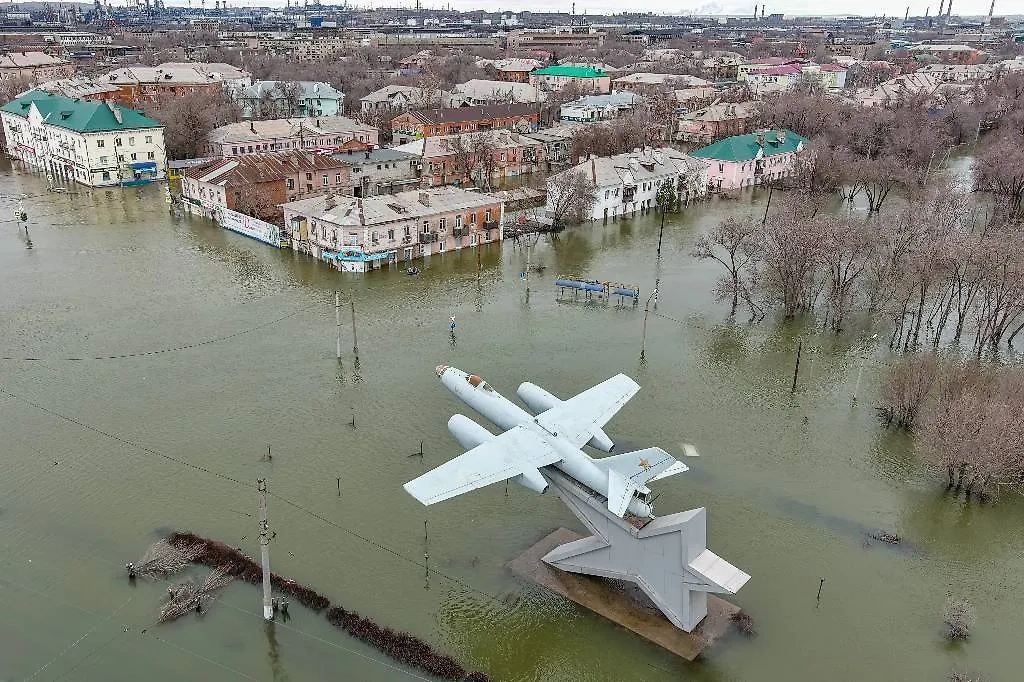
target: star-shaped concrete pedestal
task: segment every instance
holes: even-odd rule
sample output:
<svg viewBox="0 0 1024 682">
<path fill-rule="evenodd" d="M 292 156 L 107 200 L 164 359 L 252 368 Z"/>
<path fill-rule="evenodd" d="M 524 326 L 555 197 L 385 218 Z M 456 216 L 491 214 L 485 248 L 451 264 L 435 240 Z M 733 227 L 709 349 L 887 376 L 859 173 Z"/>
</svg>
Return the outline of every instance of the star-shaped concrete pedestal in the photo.
<svg viewBox="0 0 1024 682">
<path fill-rule="evenodd" d="M 557 470 L 546 468 L 541 471 L 569 508 L 591 532 L 592 536 L 556 547 L 542 558 L 545 563 L 565 571 L 634 582 L 675 626 L 691 633 L 707 614 L 707 593 L 735 594 L 751 577 L 706 548 L 706 508 L 700 508 L 655 518 L 640 528 L 608 511 L 605 498 L 592 492 Z"/>
</svg>

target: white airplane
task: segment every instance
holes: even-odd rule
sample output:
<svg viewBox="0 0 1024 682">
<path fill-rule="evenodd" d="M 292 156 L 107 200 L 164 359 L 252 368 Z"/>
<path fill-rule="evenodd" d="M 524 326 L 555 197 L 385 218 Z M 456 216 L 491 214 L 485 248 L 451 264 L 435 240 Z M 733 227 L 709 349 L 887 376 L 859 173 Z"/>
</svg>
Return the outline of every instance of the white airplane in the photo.
<svg viewBox="0 0 1024 682">
<path fill-rule="evenodd" d="M 615 445 L 601 429 L 641 387 L 621 373 L 563 402 L 531 382 L 520 385 L 518 395 L 538 414 L 533 416 L 497 392 L 482 378 L 445 365 L 438 365 L 436 373 L 446 387 L 464 402 L 502 429 L 503 433 L 495 435 L 469 418 L 455 413 L 448 422 L 449 431 L 468 451 L 404 485 L 406 491 L 426 506 L 509 478 L 535 492 L 543 493 L 549 485 L 540 471 L 550 465 L 607 499 L 608 510 L 620 517 L 630 513 L 641 518 L 652 517 L 649 482 L 687 471 L 688 467 L 660 448 L 651 448 L 595 459 L 580 450 L 588 442 L 596 448 L 611 452 Z"/>
</svg>

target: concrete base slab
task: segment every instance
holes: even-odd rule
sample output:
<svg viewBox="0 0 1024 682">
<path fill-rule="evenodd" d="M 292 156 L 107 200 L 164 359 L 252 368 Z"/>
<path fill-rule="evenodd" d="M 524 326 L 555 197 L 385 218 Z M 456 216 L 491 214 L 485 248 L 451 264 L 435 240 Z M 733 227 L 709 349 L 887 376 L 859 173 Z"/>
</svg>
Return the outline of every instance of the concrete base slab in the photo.
<svg viewBox="0 0 1024 682">
<path fill-rule="evenodd" d="M 585 536 L 567 529 L 558 528 L 509 563 L 508 567 L 518 577 L 555 592 L 689 661 L 695 660 L 703 650 L 730 630 L 732 615 L 741 611 L 739 607 L 709 593 L 707 604 L 708 614 L 691 634 L 673 625 L 634 584 L 559 570 L 548 565 L 541 558 L 557 546 L 580 539 Z"/>
</svg>

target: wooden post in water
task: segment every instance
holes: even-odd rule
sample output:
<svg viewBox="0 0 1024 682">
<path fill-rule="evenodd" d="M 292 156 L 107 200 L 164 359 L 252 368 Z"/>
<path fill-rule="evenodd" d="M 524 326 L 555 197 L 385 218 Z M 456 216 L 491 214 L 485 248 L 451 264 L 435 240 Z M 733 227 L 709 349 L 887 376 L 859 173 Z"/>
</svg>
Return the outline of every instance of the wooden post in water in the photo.
<svg viewBox="0 0 1024 682">
<path fill-rule="evenodd" d="M 802 349 L 802 341 L 798 343 L 798 348 L 795 365 L 792 384 L 791 392 L 795 393 L 796 388 L 801 355 Z"/>
<path fill-rule="evenodd" d="M 356 314 L 354 304 L 354 298 L 350 302 L 352 323 L 353 329 L 353 353 L 358 356 L 358 347 L 356 335 Z"/>
<path fill-rule="evenodd" d="M 819 584 L 818 593 L 817 591 L 816 608 L 820 604 L 820 600 L 822 588 L 825 581 L 825 579 L 821 577 Z"/>
<path fill-rule="evenodd" d="M 341 332 L 340 309 L 340 291 L 336 290 L 335 293 L 336 329 L 337 340 L 336 345 L 336 356 L 339 361 L 341 358 Z"/>
</svg>

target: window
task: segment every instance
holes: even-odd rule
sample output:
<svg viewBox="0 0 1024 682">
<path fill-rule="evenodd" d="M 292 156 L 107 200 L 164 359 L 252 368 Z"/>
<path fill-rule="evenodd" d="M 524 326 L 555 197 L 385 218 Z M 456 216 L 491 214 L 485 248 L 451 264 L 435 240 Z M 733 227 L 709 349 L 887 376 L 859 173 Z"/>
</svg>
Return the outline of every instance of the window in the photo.
<svg viewBox="0 0 1024 682">
<path fill-rule="evenodd" d="M 422 224 L 422 229 L 421 231 L 425 233 L 429 232 L 429 228 L 430 224 L 429 220 L 424 220 Z"/>
<path fill-rule="evenodd" d="M 342 176 L 340 173 L 335 175 L 335 184 L 341 184 L 342 180 Z"/>
<path fill-rule="evenodd" d="M 462 215 L 459 215 L 455 216 L 455 228 L 458 229 L 462 227 L 463 225 L 463 219 Z"/>
<path fill-rule="evenodd" d="M 605 198 L 606 200 L 609 198 L 610 194 L 610 190 L 606 190 L 604 194 L 605 194 Z"/>
<path fill-rule="evenodd" d="M 105 142 L 103 139 L 99 139 L 96 141 L 98 149 L 99 148 L 103 148 L 105 146 Z"/>
<path fill-rule="evenodd" d="M 103 172 L 102 175 L 102 180 L 105 181 L 109 181 L 110 179 L 110 173 L 108 172 Z"/>
<path fill-rule="evenodd" d="M 306 173 L 306 180 L 308 181 L 312 179 L 312 174 L 310 173 Z"/>
<path fill-rule="evenodd" d="M 122 140 L 120 137 L 116 137 L 114 141 L 115 146 L 121 146 L 122 144 Z"/>
<path fill-rule="evenodd" d="M 404 236 L 406 237 L 410 237 L 411 235 L 411 228 L 407 225 L 404 229 Z"/>
<path fill-rule="evenodd" d="M 446 222 L 447 222 L 446 218 L 442 218 L 440 219 L 439 220 L 439 231 L 443 233 L 446 229 Z"/>
<path fill-rule="evenodd" d="M 322 176 L 322 182 L 323 186 L 328 186 L 329 184 L 329 178 L 326 174 Z"/>
<path fill-rule="evenodd" d="M 105 166 L 106 165 L 108 161 L 108 157 L 106 156 L 100 156 L 99 159 L 100 164 Z"/>
<path fill-rule="evenodd" d="M 724 172 L 724 163 L 719 163 L 718 168 L 720 173 L 723 172 Z"/>
<path fill-rule="evenodd" d="M 389 229 L 388 232 L 388 239 L 392 241 L 394 241 L 395 237 L 394 229 Z"/>
<path fill-rule="evenodd" d="M 136 153 L 132 153 L 130 154 L 130 158 L 132 161 L 136 161 L 137 159 L 137 155 Z"/>
<path fill-rule="evenodd" d="M 379 240 L 379 233 L 376 231 L 372 231 L 371 234 L 371 241 L 376 244 Z"/>
<path fill-rule="evenodd" d="M 118 155 L 118 160 L 119 162 L 123 162 L 125 159 L 124 155 Z"/>
<path fill-rule="evenodd" d="M 487 209 L 485 213 L 485 222 L 491 222 L 492 220 L 492 211 L 491 209 Z"/>
<path fill-rule="evenodd" d="M 288 178 L 287 181 L 287 189 L 290 190 L 294 190 L 295 188 L 295 180 L 292 178 Z"/>
<path fill-rule="evenodd" d="M 150 160 L 154 160 L 155 158 L 155 153 L 153 152 L 148 152 L 147 154 L 147 158 Z"/>
<path fill-rule="evenodd" d="M 377 170 L 381 170 L 382 168 L 381 164 L 377 164 Z"/>
<path fill-rule="evenodd" d="M 135 142 L 135 138 L 134 136 L 130 136 L 129 139 L 129 146 L 134 146 Z"/>
<path fill-rule="evenodd" d="M 154 137 L 146 135 L 148 136 L 145 136 L 145 143 L 148 144 L 152 144 L 153 140 L 153 138 Z"/>
</svg>

